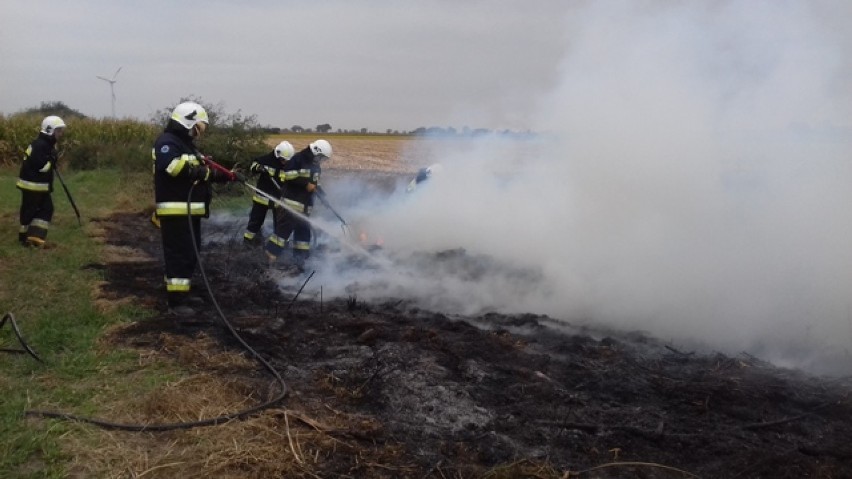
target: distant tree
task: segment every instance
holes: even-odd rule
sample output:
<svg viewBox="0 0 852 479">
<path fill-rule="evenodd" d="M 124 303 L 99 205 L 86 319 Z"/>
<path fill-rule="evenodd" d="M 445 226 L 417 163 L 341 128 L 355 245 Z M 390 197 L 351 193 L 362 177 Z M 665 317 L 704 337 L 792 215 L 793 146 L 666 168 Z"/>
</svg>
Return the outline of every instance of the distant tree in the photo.
<svg viewBox="0 0 852 479">
<path fill-rule="evenodd" d="M 361 128 L 360 132 L 363 134 L 366 134 L 368 131 L 368 129 L 366 128 Z"/>
<path fill-rule="evenodd" d="M 321 124 L 316 126 L 316 131 L 320 133 L 325 133 L 330 132 L 332 128 L 331 125 L 326 123 L 327 124 Z"/>
<path fill-rule="evenodd" d="M 61 101 L 51 101 L 49 102 L 41 102 L 40 106 L 27 109 L 22 112 L 23 114 L 30 115 L 44 116 L 55 115 L 59 116 L 66 120 L 70 118 L 75 118 L 82 119 L 88 117 L 77 110 L 76 110 L 69 107 Z"/>
<path fill-rule="evenodd" d="M 304 131 L 304 128 L 298 125 L 295 125 L 291 127 L 290 130 L 295 133 L 300 133 Z"/>
</svg>

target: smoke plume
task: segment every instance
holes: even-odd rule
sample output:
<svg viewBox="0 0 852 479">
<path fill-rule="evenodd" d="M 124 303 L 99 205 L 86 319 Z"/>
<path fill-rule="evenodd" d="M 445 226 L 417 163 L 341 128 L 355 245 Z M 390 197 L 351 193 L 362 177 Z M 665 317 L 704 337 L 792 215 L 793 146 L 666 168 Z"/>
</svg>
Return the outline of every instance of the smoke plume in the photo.
<svg viewBox="0 0 852 479">
<path fill-rule="evenodd" d="M 373 298 L 410 298 L 429 308 L 461 313 L 492 311 L 544 313 L 569 322 L 644 331 L 675 344 L 700 344 L 725 352 L 747 351 L 783 365 L 830 373 L 852 372 L 852 138 L 849 84 L 850 43 L 841 21 L 852 12 L 844 2 L 756 2 L 588 2 L 565 17 L 566 55 L 557 66 L 561 80 L 554 90 L 540 93 L 532 126 L 536 138 L 520 140 L 495 136 L 468 141 L 435 139 L 422 166 L 438 162 L 445 168 L 411 193 L 404 193 L 404 181 L 391 196 L 374 197 L 363 185 L 336 184 L 336 198 L 347 198 L 348 212 L 358 227 L 383 241 L 382 261 L 365 262 L 357 273 L 329 264 L 319 279 L 328 293 Z"/>
</svg>

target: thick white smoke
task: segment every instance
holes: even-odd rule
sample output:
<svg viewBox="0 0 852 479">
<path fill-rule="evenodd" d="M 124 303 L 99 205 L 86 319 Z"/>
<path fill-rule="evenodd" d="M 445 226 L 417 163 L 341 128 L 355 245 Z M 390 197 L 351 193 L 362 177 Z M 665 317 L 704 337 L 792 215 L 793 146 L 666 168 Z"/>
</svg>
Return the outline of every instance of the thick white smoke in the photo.
<svg viewBox="0 0 852 479">
<path fill-rule="evenodd" d="M 371 201 L 366 189 L 357 191 L 347 208 L 351 221 L 383 239 L 388 263 L 350 275 L 329 265 L 314 284 L 324 284 L 329 294 L 414 298 L 427 307 L 466 313 L 488 310 L 542 313 L 570 321 L 642 330 L 679 343 L 702 343 L 726 352 L 747 351 L 782 364 L 831 373 L 852 371 L 852 137 L 848 62 L 852 49 L 840 20 L 852 13 L 844 2 L 630 2 L 590 2 L 566 18 L 567 56 L 557 66 L 562 80 L 555 90 L 542 93 L 533 129 L 541 134 L 531 140 L 488 138 L 474 141 L 434 140 L 426 164 L 441 163 L 445 169 L 414 192 Z M 439 262 L 421 255 L 463 248 L 467 258 L 445 257 Z M 342 183 L 334 194 L 347 195 Z"/>
</svg>

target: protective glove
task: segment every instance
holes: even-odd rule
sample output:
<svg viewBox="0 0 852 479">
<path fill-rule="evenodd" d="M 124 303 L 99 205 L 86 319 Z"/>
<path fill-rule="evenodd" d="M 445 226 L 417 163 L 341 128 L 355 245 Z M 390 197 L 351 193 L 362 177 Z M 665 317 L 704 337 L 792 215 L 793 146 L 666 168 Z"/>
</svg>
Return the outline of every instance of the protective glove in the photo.
<svg viewBox="0 0 852 479">
<path fill-rule="evenodd" d="M 223 171 L 213 168 L 208 169 L 210 172 L 209 181 L 219 183 L 224 183 L 232 181 L 235 181 L 235 176 L 225 171 Z"/>
<path fill-rule="evenodd" d="M 232 181 L 238 181 L 242 183 L 246 183 L 248 180 L 246 176 L 243 173 L 236 171 L 233 172 L 235 179 Z"/>
</svg>

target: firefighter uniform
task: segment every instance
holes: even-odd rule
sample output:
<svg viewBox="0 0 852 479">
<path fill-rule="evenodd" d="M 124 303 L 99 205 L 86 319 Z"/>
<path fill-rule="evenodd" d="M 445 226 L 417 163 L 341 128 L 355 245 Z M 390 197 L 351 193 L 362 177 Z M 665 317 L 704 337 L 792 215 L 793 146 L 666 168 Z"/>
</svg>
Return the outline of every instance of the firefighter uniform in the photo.
<svg viewBox="0 0 852 479">
<path fill-rule="evenodd" d="M 305 216 L 309 216 L 313 205 L 314 192 L 318 186 L 321 172 L 320 163 L 315 157 L 314 152 L 308 147 L 296 153 L 284 166 L 282 189 L 282 203 Z M 286 246 L 287 240 L 292 232 L 293 238 L 292 246 L 294 263 L 301 268 L 310 254 L 311 242 L 311 232 L 310 223 L 305 219 L 284 208 L 276 208 L 277 222 L 274 234 L 270 236 L 265 247 L 266 253 L 272 262 L 279 257 Z"/>
<path fill-rule="evenodd" d="M 259 175 L 256 185 L 257 188 L 275 199 L 279 199 L 281 195 L 279 188 L 283 183 L 284 179 L 283 172 L 284 162 L 276 156 L 274 150 L 254 159 L 249 168 L 250 172 Z M 273 229 L 278 225 L 274 211 L 275 204 L 267 198 L 255 193 L 252 199 L 252 206 L 244 238 L 248 242 L 255 242 L 270 209 L 273 209 Z"/>
<path fill-rule="evenodd" d="M 49 227 L 54 211 L 54 207 L 51 194 L 53 189 L 54 172 L 57 160 L 56 139 L 53 135 L 41 132 L 38 136 L 27 148 L 17 181 L 16 186 L 22 193 L 22 200 L 20 210 L 20 228 L 18 234 L 19 241 L 22 245 L 39 246 L 44 245 Z"/>
<path fill-rule="evenodd" d="M 165 270 L 165 281 L 169 306 L 174 307 L 183 304 L 191 289 L 191 278 L 197 264 L 196 248 L 200 252 L 200 240 L 201 218 L 208 218 L 211 193 L 209 185 L 211 181 L 222 182 L 230 180 L 223 173 L 206 167 L 187 130 L 175 123 L 171 123 L 157 139 L 152 150 L 156 209 L 155 213 L 160 223 Z"/>
</svg>

